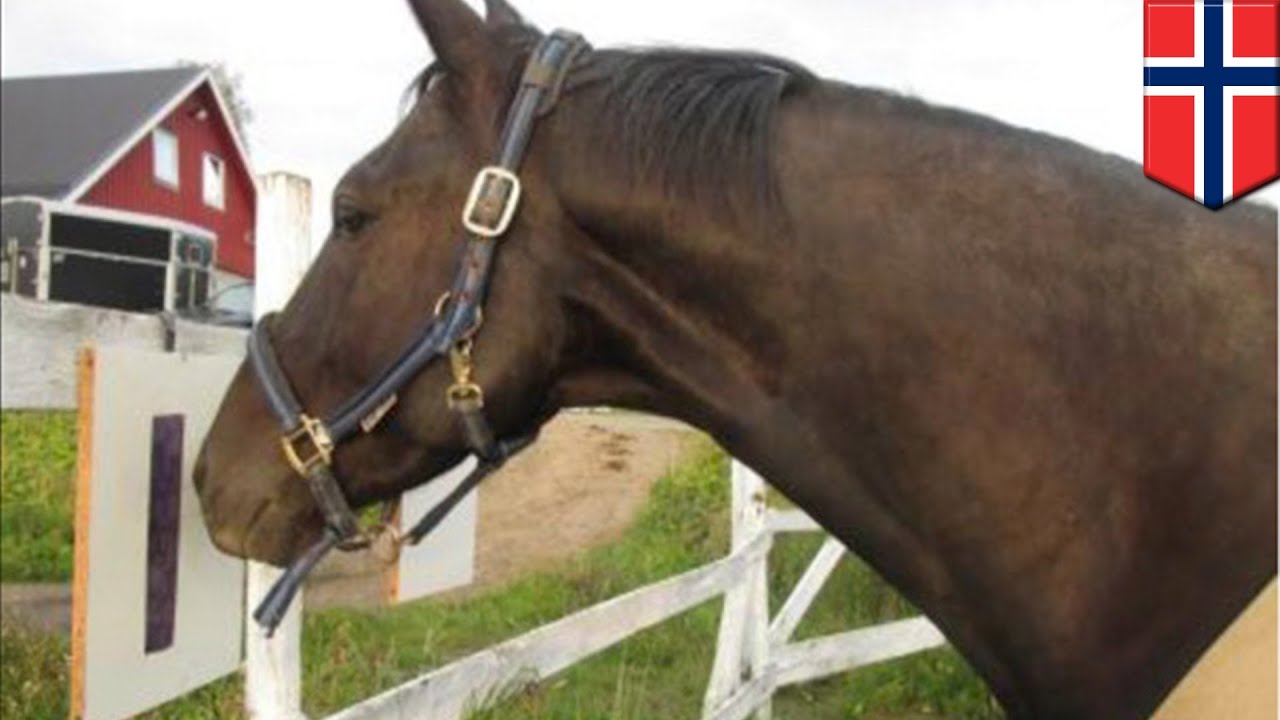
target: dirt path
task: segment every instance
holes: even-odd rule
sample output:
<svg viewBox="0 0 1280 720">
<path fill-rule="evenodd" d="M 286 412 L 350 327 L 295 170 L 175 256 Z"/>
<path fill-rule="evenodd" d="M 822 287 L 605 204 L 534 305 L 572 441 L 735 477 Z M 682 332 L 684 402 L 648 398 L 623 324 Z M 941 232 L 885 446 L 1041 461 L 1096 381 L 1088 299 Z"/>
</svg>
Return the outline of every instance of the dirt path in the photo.
<svg viewBox="0 0 1280 720">
<path fill-rule="evenodd" d="M 44 632 L 55 632 L 64 634 L 69 633 L 71 596 L 69 585 L 61 583 L 6 583 L 0 586 L 0 613 L 4 622 L 15 621 L 25 626 Z"/>
<path fill-rule="evenodd" d="M 477 584 L 482 587 L 555 564 L 588 549 L 617 540 L 646 500 L 653 483 L 681 460 L 694 434 L 688 427 L 668 420 L 632 414 L 574 414 L 561 414 L 545 428 L 540 442 L 480 488 L 477 556 Z"/>
<path fill-rule="evenodd" d="M 527 573 L 555 565 L 586 550 L 618 539 L 643 505 L 654 482 L 680 461 L 697 432 L 675 421 L 640 414 L 574 412 L 559 415 L 545 426 L 538 442 L 479 488 L 475 583 L 449 595 L 464 596 Z M 372 607 L 381 604 L 380 566 L 367 555 L 335 555 L 320 566 L 307 588 L 307 607 Z"/>
</svg>

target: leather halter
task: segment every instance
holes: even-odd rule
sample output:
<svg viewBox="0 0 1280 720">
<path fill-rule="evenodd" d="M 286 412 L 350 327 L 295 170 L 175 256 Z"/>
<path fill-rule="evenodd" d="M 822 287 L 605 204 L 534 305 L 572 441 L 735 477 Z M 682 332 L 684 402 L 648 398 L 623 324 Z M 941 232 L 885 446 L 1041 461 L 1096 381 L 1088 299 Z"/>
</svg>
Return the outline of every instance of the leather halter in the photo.
<svg viewBox="0 0 1280 720">
<path fill-rule="evenodd" d="M 435 316 L 420 334 L 383 373 L 323 420 L 305 412 L 275 353 L 270 334 L 274 314 L 263 316 L 250 333 L 248 355 L 260 388 L 282 427 L 281 448 L 288 465 L 305 481 L 325 520 L 325 535 L 287 568 L 254 612 L 254 618 L 269 636 L 275 630 L 310 570 L 334 547 L 350 550 L 368 546 L 373 540 L 371 532 L 362 529 L 333 470 L 332 456 L 336 446 L 360 432 L 371 433 L 397 402 L 397 394 L 431 362 L 448 354 L 454 379 L 446 398 L 480 463 L 460 484 L 402 537 L 383 524 L 396 545 L 419 543 L 484 478 L 533 441 L 534 436 L 497 440 L 483 412 L 483 391 L 471 378 L 471 340 L 483 321 L 483 305 L 491 278 L 496 242 L 508 229 L 518 207 L 521 189 L 517 173 L 538 118 L 552 111 L 571 65 L 588 46 L 579 35 L 559 29 L 539 42 L 526 66 L 519 88 L 509 109 L 495 162 L 477 173 L 461 220 L 467 231 L 463 253 L 451 287 L 438 301 Z"/>
</svg>

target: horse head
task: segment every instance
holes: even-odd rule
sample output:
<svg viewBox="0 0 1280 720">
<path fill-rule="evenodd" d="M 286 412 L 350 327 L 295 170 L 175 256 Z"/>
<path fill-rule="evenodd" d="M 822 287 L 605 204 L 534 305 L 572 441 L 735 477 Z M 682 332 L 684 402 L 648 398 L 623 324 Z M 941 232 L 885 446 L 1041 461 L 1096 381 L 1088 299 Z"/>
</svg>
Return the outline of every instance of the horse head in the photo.
<svg viewBox="0 0 1280 720">
<path fill-rule="evenodd" d="M 283 311 L 269 320 L 270 345 L 284 377 L 310 413 L 322 418 L 378 376 L 446 304 L 464 236 L 459 219 L 477 170 L 492 162 L 521 68 L 541 36 L 501 0 L 491 0 L 484 19 L 459 0 L 413 0 L 410 5 L 437 59 L 417 80 L 414 103 L 389 137 L 346 172 L 334 191 L 332 228 L 322 250 Z M 485 413 L 499 438 L 531 433 L 554 411 L 553 382 L 570 337 L 567 305 L 560 289 L 569 285 L 576 270 L 565 247 L 582 241 L 582 232 L 558 200 L 547 139 L 556 132 L 556 113 L 537 119 L 535 137 L 519 169 L 524 189 L 515 223 L 496 243 L 501 243 L 473 341 L 474 381 L 490 399 Z M 200 456 L 195 476 L 206 520 L 215 542 L 224 552 L 284 564 L 319 537 L 325 520 L 307 488 L 282 455 L 278 427 L 247 360 L 228 390 Z M 332 454 L 332 470 L 352 507 L 391 498 L 459 462 L 469 450 L 464 435 L 446 405 L 446 392 L 454 382 L 448 362 L 433 362 L 395 394 L 395 405 L 374 429 L 359 433 Z"/>
</svg>

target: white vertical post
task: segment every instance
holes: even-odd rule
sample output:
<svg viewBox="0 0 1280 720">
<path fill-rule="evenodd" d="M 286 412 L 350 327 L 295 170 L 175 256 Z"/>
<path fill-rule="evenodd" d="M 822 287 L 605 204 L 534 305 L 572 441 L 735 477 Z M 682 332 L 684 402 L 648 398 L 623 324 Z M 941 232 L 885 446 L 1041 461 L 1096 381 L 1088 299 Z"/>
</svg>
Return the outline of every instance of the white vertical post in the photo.
<svg viewBox="0 0 1280 720">
<path fill-rule="evenodd" d="M 758 679 L 768 665 L 768 626 L 769 622 L 767 552 L 748 568 L 741 583 L 727 592 L 724 600 L 714 663 L 704 702 L 704 715 L 709 715 L 746 685 Z M 762 478 L 743 463 L 733 459 L 731 468 L 732 516 L 732 550 L 736 551 L 745 547 L 763 533 L 768 533 L 767 520 L 766 487 Z M 755 711 L 757 720 L 768 720 L 771 716 L 771 700 L 766 699 Z"/>
<path fill-rule="evenodd" d="M 311 186 L 306 178 L 282 172 L 259 175 L 255 248 L 255 318 L 283 307 L 305 272 L 312 256 L 311 235 Z M 295 720 L 306 717 L 301 710 L 301 608 L 304 594 L 300 592 L 272 638 L 266 638 L 250 614 L 283 571 L 265 564 L 250 562 L 247 570 L 245 638 L 246 657 L 245 700 L 247 715 L 255 720 Z"/>
</svg>

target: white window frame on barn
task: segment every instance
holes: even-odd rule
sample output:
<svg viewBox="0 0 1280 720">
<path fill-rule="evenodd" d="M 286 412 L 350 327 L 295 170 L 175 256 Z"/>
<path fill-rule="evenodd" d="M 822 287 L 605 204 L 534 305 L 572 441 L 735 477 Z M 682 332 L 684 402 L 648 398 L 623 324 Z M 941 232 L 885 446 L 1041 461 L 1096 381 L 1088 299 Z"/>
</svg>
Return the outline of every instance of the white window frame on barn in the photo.
<svg viewBox="0 0 1280 720">
<path fill-rule="evenodd" d="M 153 175 L 157 183 L 177 190 L 180 185 L 179 141 L 176 133 L 162 126 L 157 126 L 152 133 L 153 169 Z"/>
<path fill-rule="evenodd" d="M 202 156 L 201 168 L 202 190 L 202 197 L 205 205 L 219 210 L 225 210 L 226 162 L 216 154 L 205 152 Z"/>
</svg>

